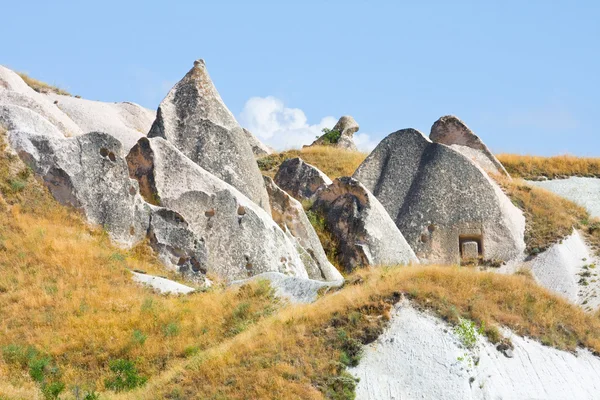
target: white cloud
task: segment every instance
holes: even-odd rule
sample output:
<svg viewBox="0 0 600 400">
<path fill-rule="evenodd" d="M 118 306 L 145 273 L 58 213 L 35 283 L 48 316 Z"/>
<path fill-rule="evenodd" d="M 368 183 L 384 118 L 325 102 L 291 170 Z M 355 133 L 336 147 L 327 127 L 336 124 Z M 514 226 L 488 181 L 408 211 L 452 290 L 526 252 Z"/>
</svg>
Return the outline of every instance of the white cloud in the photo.
<svg viewBox="0 0 600 400">
<path fill-rule="evenodd" d="M 310 144 L 320 135 L 323 128 L 333 128 L 337 121 L 336 117 L 330 116 L 323 117 L 319 123 L 310 125 L 304 112 L 300 109 L 286 107 L 282 100 L 272 96 L 265 97 L 252 97 L 246 103 L 240 115 L 240 123 L 264 143 L 278 150 L 282 150 L 294 148 L 300 148 L 304 145 Z M 359 134 L 354 136 L 358 147 L 365 150 L 371 150 L 374 146 L 367 134 Z"/>
</svg>

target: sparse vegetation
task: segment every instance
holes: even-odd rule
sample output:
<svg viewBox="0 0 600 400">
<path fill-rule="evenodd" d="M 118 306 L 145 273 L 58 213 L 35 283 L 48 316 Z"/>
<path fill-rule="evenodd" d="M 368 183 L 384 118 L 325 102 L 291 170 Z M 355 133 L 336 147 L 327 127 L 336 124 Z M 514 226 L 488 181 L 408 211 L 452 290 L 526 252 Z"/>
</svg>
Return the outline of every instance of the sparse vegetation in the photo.
<svg viewBox="0 0 600 400">
<path fill-rule="evenodd" d="M 332 179 L 344 176 L 351 176 L 368 154 L 350 151 L 330 146 L 314 146 L 304 148 L 300 150 L 291 150 L 266 156 L 257 160 L 259 167 L 264 174 L 274 178 L 281 163 L 287 159 L 299 157 L 308 163 L 314 165 Z"/>
<path fill-rule="evenodd" d="M 523 179 L 535 179 L 541 177 L 545 177 L 552 179 L 571 176 L 600 177 L 600 158 L 585 158 L 566 155 L 550 157 L 528 156 L 509 154 L 502 154 L 497 156 L 499 160 L 513 177 L 519 177 Z"/>
<path fill-rule="evenodd" d="M 327 145 L 334 144 L 338 143 L 341 136 L 341 132 L 327 128 L 323 128 L 322 130 L 323 134 L 321 137 L 317 137 L 317 139 L 321 138 L 324 145 Z"/>
<path fill-rule="evenodd" d="M 27 85 L 37 92 L 42 93 L 53 93 L 67 96 L 71 96 L 71 94 L 65 90 L 53 85 L 51 85 L 31 77 L 25 73 L 17 73 L 23 80 Z"/>
</svg>

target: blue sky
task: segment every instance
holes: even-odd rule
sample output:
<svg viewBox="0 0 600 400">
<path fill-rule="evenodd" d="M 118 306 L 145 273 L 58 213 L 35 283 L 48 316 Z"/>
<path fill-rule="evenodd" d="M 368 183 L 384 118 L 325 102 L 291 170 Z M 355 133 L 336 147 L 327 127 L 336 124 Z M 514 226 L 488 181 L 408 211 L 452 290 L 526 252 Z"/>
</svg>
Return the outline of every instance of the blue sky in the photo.
<svg viewBox="0 0 600 400">
<path fill-rule="evenodd" d="M 220 94 L 235 116 L 264 140 L 280 147 L 310 139 L 322 126 L 331 125 L 340 115 L 349 114 L 359 121 L 362 145 L 370 146 L 400 128 L 413 127 L 427 134 L 434 120 L 449 113 L 461 117 L 494 151 L 547 155 L 568 153 L 585 156 L 600 156 L 600 132 L 597 127 L 600 108 L 600 1 L 409 1 L 383 2 L 351 1 L 253 2 L 104 1 L 100 2 L 2 1 L 2 7 L 0 63 L 65 88 L 88 99 L 108 101 L 133 101 L 153 109 L 198 58 L 204 58 Z"/>
</svg>

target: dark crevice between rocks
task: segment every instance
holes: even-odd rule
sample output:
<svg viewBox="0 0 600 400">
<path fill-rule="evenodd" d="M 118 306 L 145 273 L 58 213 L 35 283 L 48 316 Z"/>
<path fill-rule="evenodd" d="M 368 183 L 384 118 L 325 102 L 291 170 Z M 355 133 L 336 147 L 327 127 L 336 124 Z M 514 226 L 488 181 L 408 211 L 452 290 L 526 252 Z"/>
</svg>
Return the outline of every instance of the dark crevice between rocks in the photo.
<svg viewBox="0 0 600 400">
<path fill-rule="evenodd" d="M 156 187 L 154 172 L 154 155 L 149 142 L 148 138 L 141 138 L 135 146 L 134 146 L 126 157 L 130 177 L 137 180 L 139 184 L 140 193 L 144 200 L 150 204 L 161 206 L 161 200 Z"/>
</svg>

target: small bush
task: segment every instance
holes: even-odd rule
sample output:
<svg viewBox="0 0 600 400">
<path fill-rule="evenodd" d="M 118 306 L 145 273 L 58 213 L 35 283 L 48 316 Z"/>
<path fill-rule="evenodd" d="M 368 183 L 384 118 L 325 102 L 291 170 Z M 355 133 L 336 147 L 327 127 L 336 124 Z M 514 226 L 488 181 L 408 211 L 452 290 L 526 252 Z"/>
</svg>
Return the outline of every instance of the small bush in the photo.
<svg viewBox="0 0 600 400">
<path fill-rule="evenodd" d="M 474 348 L 477 342 L 479 336 L 485 333 L 485 328 L 483 325 L 479 327 L 472 321 L 464 318 L 460 318 L 458 324 L 455 328 L 455 332 L 462 344 L 468 349 Z"/>
<path fill-rule="evenodd" d="M 109 361 L 109 368 L 113 375 L 113 376 L 105 380 L 105 385 L 107 389 L 119 392 L 133 389 L 144 384 L 146 382 L 147 378 L 140 376 L 135 365 L 132 361 L 123 359 Z"/>
<path fill-rule="evenodd" d="M 338 143 L 342 133 L 336 130 L 332 130 L 327 128 L 323 128 L 322 131 L 325 134 L 320 137 L 320 138 L 324 144 L 328 145 L 329 144 L 334 144 Z"/>
</svg>

